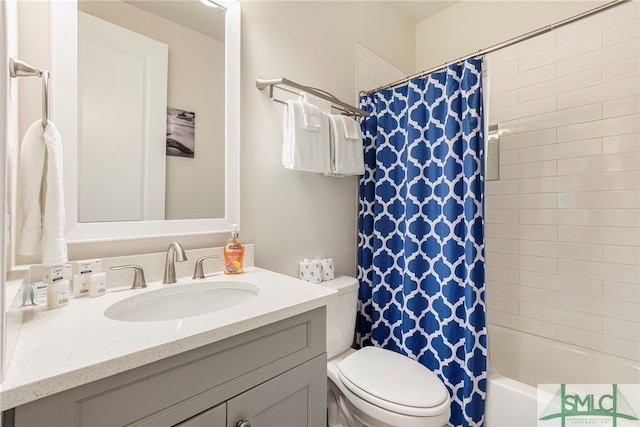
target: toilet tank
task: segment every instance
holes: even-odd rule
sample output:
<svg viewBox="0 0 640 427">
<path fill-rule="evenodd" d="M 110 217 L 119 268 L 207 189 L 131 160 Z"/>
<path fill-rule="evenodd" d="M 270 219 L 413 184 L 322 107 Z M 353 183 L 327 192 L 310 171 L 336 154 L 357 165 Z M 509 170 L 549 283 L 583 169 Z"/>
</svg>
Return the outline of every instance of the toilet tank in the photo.
<svg viewBox="0 0 640 427">
<path fill-rule="evenodd" d="M 327 353 L 328 360 L 351 347 L 354 338 L 357 307 L 358 281 L 356 278 L 345 276 L 340 276 L 332 280 L 322 282 L 322 285 L 337 290 L 339 293 L 338 301 L 327 305 L 326 337 Z"/>
</svg>

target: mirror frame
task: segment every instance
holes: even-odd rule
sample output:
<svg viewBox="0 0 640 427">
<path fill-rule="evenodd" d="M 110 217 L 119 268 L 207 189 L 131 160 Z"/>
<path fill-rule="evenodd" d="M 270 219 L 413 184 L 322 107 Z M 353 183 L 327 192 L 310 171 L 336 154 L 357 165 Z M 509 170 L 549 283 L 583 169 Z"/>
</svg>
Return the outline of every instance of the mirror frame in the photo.
<svg viewBox="0 0 640 427">
<path fill-rule="evenodd" d="M 77 154 L 78 143 L 77 102 L 77 0 L 51 2 L 51 65 L 52 73 L 50 89 L 51 108 L 50 116 L 61 134 L 63 142 L 64 184 L 66 220 L 65 237 L 68 244 L 193 235 L 227 233 L 231 231 L 231 224 L 239 224 L 239 154 L 240 132 L 240 1 L 226 1 L 225 28 L 225 217 L 212 219 L 132 221 L 93 223 L 82 223 L 78 221 L 78 177 Z"/>
</svg>

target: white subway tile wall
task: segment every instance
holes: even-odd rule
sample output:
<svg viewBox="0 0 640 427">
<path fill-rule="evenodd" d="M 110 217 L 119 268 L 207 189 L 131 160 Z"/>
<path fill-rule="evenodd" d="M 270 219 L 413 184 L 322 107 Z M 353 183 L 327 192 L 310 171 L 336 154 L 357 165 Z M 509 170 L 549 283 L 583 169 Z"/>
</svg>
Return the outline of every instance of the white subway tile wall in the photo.
<svg viewBox="0 0 640 427">
<path fill-rule="evenodd" d="M 488 322 L 634 360 L 640 360 L 640 9 L 638 2 L 630 2 L 488 55 L 490 81 L 489 124 L 500 124 L 500 180 L 487 182 L 485 200 Z"/>
<path fill-rule="evenodd" d="M 363 91 L 369 91 L 390 83 L 405 78 L 406 74 L 361 44 L 356 44 L 357 66 L 357 80 L 358 92 Z"/>
</svg>

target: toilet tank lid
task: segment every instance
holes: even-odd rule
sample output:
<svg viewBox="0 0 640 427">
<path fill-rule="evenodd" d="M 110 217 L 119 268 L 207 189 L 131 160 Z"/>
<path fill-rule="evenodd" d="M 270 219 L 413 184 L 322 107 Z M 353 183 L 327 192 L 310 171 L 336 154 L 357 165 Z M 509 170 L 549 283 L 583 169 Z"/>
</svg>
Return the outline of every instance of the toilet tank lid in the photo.
<svg viewBox="0 0 640 427">
<path fill-rule="evenodd" d="M 358 279 L 353 277 L 345 276 L 337 276 L 335 279 L 322 282 L 322 285 L 329 287 L 336 290 L 340 293 L 344 293 L 356 290 L 359 285 Z"/>
<path fill-rule="evenodd" d="M 441 406 L 449 400 L 448 391 L 440 379 L 430 370 L 418 362 L 408 357 L 392 351 L 375 347 L 365 347 L 348 356 L 338 363 L 338 368 L 340 375 L 349 381 L 345 385 L 362 398 L 384 407 L 403 413 L 402 407 L 427 410 Z M 349 382 L 356 388 L 351 389 Z"/>
</svg>

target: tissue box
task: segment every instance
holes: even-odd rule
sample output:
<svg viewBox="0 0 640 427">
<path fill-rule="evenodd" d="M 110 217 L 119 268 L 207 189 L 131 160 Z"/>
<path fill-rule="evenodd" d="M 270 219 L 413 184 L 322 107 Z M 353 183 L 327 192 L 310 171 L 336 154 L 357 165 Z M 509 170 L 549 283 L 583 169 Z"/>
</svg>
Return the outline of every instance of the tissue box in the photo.
<svg viewBox="0 0 640 427">
<path fill-rule="evenodd" d="M 319 260 L 321 268 L 321 276 L 323 281 L 333 280 L 335 278 L 334 267 L 334 262 L 332 258 L 324 258 Z"/>
<path fill-rule="evenodd" d="M 299 275 L 300 279 L 313 283 L 322 283 L 321 266 L 319 260 L 315 259 L 308 259 L 302 259 L 299 264 Z"/>
</svg>

